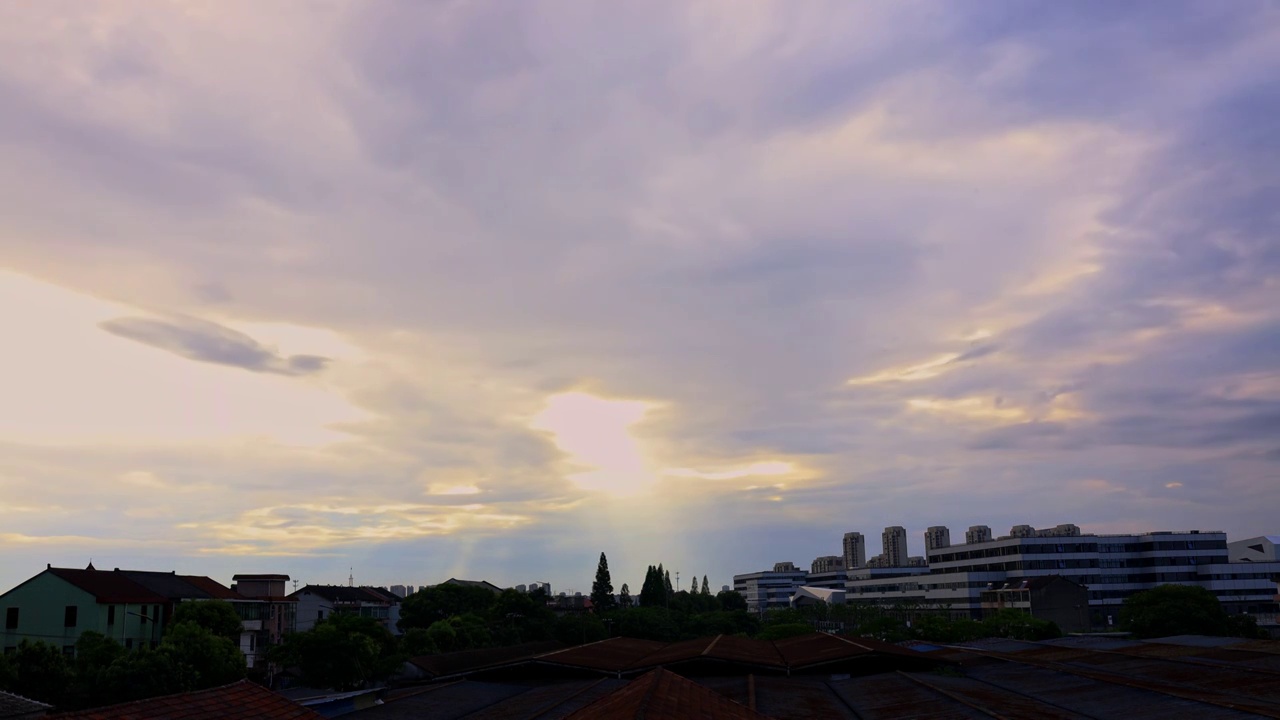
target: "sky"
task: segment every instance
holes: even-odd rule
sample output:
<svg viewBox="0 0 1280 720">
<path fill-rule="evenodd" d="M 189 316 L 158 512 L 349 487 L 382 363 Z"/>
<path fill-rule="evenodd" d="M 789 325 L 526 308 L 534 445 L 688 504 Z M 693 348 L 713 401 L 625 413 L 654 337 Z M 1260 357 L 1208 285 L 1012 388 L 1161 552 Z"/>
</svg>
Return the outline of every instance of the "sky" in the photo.
<svg viewBox="0 0 1280 720">
<path fill-rule="evenodd" d="M 319 0 L 188 2 L 46 0 L 0 4 L 0 459 L 0 589 L 54 566 L 176 570 L 229 582 L 235 572 L 283 572 L 304 583 L 427 584 L 460 577 L 588 592 L 600 552 L 607 552 L 615 585 L 637 590 L 650 563 L 722 586 L 736 574 L 839 552 L 843 532 L 862 531 L 875 554 L 884 526 L 906 526 L 912 554 L 923 554 L 923 529 L 1076 523 L 1087 533 L 1223 529 L 1236 540 L 1280 529 L 1280 34 L 1280 4 L 1265 0 L 882 2 Z"/>
</svg>

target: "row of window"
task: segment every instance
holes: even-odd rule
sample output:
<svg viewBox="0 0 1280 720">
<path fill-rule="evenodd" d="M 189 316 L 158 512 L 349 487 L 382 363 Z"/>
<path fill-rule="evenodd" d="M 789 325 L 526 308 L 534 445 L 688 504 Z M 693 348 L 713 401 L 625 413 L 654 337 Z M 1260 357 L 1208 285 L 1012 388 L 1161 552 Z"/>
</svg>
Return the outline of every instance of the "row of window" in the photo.
<svg viewBox="0 0 1280 720">
<path fill-rule="evenodd" d="M 127 610 L 128 614 L 139 616 L 141 624 L 145 624 L 150 620 L 159 621 L 161 616 L 161 605 L 148 606 L 142 605 L 137 613 Z M 20 607 L 8 607 L 5 613 L 5 631 L 13 631 L 18 629 L 20 618 Z M 64 628 L 74 628 L 78 626 L 78 605 L 69 605 L 64 607 Z M 107 609 L 107 626 L 115 625 L 117 615 L 117 606 L 111 604 Z"/>
<path fill-rule="evenodd" d="M 1009 544 L 1004 546 L 970 550 L 958 550 L 954 552 L 929 555 L 931 563 L 938 563 L 1014 555 L 1086 553 L 1144 553 L 1160 551 L 1189 550 L 1226 550 L 1225 540 L 1179 540 L 1170 541 L 1123 543 L 1074 542 L 1056 543 L 1040 543 L 1030 542 Z"/>
</svg>

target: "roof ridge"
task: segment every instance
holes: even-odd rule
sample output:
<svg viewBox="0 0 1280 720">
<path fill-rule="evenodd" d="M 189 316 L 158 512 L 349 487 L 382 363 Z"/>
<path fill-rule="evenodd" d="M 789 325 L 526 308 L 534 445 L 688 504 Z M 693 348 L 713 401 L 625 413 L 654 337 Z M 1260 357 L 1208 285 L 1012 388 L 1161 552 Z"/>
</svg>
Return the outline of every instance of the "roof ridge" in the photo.
<svg viewBox="0 0 1280 720">
<path fill-rule="evenodd" d="M 661 673 L 668 672 L 660 667 L 645 674 L 652 676 L 649 685 L 636 709 L 635 720 L 643 720 L 645 715 L 645 711 L 661 676 Z"/>
<path fill-rule="evenodd" d="M 717 634 L 712 641 L 700 654 L 700 656 L 706 656 L 715 646 L 720 640 L 723 636 L 723 634 Z"/>
</svg>

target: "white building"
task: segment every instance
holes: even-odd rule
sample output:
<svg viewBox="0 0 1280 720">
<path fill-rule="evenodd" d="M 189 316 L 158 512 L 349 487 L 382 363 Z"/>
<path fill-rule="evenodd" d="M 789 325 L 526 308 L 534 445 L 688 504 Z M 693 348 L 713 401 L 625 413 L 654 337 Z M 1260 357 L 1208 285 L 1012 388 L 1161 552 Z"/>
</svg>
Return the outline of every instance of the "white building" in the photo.
<svg viewBox="0 0 1280 720">
<path fill-rule="evenodd" d="M 1277 553 L 1277 548 L 1280 544 L 1280 536 L 1273 535 L 1269 536 L 1261 536 L 1228 543 L 1228 561 L 1234 563 L 1269 562 L 1280 562 L 1280 557 Z"/>
<path fill-rule="evenodd" d="M 814 559 L 811 565 L 810 573 L 825 573 L 837 570 L 845 570 L 844 556 L 832 555 L 834 556 L 820 556 Z"/>
<path fill-rule="evenodd" d="M 965 534 L 965 544 L 975 544 L 989 541 L 993 539 L 993 534 L 989 526 L 983 525 L 976 525 L 970 527 Z"/>
<path fill-rule="evenodd" d="M 746 599 L 748 612 L 761 613 L 771 609 L 784 609 L 790 607 L 790 600 L 798 588 L 806 584 L 807 574 L 804 570 L 797 569 L 793 563 L 777 563 L 772 571 L 763 571 L 734 576 L 734 590 Z"/>
</svg>

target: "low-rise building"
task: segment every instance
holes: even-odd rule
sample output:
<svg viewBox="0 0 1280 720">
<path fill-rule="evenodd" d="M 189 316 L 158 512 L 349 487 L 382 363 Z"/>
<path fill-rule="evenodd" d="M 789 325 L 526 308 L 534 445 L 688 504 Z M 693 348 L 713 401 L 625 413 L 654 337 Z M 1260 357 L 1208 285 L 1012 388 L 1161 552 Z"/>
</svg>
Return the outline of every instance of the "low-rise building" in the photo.
<svg viewBox="0 0 1280 720">
<path fill-rule="evenodd" d="M 233 577 L 232 590 L 240 597 L 230 600 L 241 618 L 244 629 L 241 638 L 241 649 L 246 655 L 248 667 L 256 667 L 266 661 L 266 653 L 269 648 L 282 642 L 283 636 L 296 631 L 298 600 L 288 597 L 287 586 L 290 576 L 283 574 L 238 574 Z"/>
<path fill-rule="evenodd" d="M 329 585 L 307 585 L 288 596 L 297 601 L 297 631 L 312 630 L 318 622 L 341 612 L 375 619 L 394 634 L 401 634 L 392 615 L 395 608 L 398 617 L 398 600 L 388 592 L 369 587 Z"/>
<path fill-rule="evenodd" d="M 1060 575 L 1050 575 L 1009 581 L 999 581 L 982 591 L 980 597 L 984 616 L 1006 609 L 1017 609 L 1028 613 L 1038 619 L 1053 622 L 1064 632 L 1085 632 L 1091 628 L 1088 588 Z"/>
<path fill-rule="evenodd" d="M 844 557 L 841 555 L 832 555 L 828 556 L 820 556 L 814 559 L 811 565 L 810 573 L 825 573 L 833 571 L 845 569 Z"/>
<path fill-rule="evenodd" d="M 792 562 L 776 563 L 772 571 L 762 571 L 734 576 L 734 590 L 746 599 L 748 612 L 762 613 L 772 609 L 785 609 L 790 607 L 790 599 L 795 593 L 796 589 L 806 584 L 807 573 L 797 568 Z"/>
</svg>

